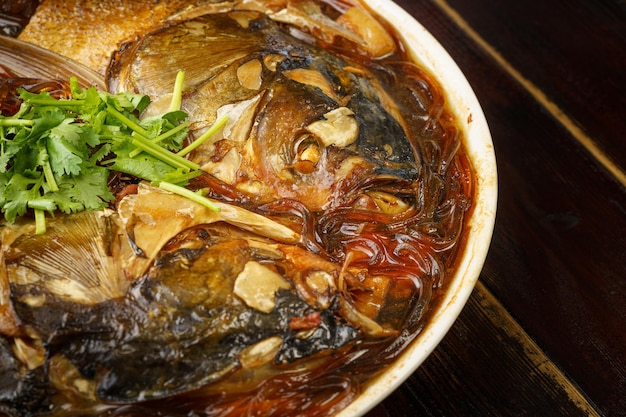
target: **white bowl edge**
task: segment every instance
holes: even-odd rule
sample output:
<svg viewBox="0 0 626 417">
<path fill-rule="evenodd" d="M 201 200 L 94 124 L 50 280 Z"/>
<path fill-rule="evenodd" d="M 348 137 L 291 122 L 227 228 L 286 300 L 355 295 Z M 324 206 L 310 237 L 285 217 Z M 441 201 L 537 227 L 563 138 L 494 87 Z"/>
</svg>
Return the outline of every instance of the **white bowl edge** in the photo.
<svg viewBox="0 0 626 417">
<path fill-rule="evenodd" d="M 366 386 L 361 394 L 347 407 L 339 413 L 337 417 L 361 417 L 382 401 L 405 381 L 435 349 L 455 322 L 469 298 L 478 279 L 488 253 L 495 222 L 497 202 L 497 179 L 495 154 L 490 132 L 484 114 L 472 88 L 458 66 L 447 52 L 429 32 L 402 8 L 390 0 L 363 0 L 370 8 L 397 28 L 406 28 L 400 32 L 401 38 L 418 63 L 429 71 L 442 87 L 450 109 L 458 120 L 458 125 L 463 129 L 465 149 L 473 165 L 475 176 L 475 195 L 472 214 L 466 225 L 468 233 L 463 254 L 459 260 L 456 272 L 448 284 L 450 289 L 415 342 L 410 345 L 391 366 Z"/>
</svg>

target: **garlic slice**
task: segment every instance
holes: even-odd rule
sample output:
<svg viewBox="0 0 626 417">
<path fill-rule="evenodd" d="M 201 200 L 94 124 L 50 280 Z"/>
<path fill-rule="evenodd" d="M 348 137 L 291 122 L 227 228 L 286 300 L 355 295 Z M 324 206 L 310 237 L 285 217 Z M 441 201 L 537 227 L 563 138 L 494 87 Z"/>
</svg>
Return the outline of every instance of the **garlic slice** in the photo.
<svg viewBox="0 0 626 417">
<path fill-rule="evenodd" d="M 287 289 L 291 288 L 291 284 L 279 274 L 265 266 L 255 261 L 249 261 L 236 279 L 234 286 L 234 293 L 239 297 L 250 307 L 265 313 L 269 313 L 274 309 L 276 292 L 280 289 Z"/>
<path fill-rule="evenodd" d="M 340 107 L 325 114 L 324 119 L 313 122 L 306 127 L 306 130 L 315 135 L 321 140 L 324 146 L 328 146 L 333 145 L 339 147 L 345 147 L 353 143 L 357 140 L 359 131 L 358 123 L 354 117 L 354 113 L 348 107 Z"/>
</svg>

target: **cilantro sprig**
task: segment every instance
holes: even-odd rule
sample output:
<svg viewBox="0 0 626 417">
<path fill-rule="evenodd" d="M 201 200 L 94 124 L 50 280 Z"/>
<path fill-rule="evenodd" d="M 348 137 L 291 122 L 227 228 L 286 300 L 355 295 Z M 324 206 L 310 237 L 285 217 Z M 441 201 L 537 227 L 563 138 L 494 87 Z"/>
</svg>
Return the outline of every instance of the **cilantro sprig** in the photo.
<svg viewBox="0 0 626 417">
<path fill-rule="evenodd" d="M 183 143 L 188 134 L 187 114 L 179 108 L 184 73 L 179 73 L 174 88 L 174 97 L 166 113 L 144 118 L 139 117 L 151 102 L 148 96 L 126 92 L 111 94 L 92 87 L 81 89 L 73 77 L 70 81 L 71 99 L 55 99 L 46 92 L 34 94 L 22 89 L 18 91 L 23 102 L 18 113 L 9 117 L 0 116 L 0 208 L 6 220 L 11 223 L 31 209 L 34 213 L 37 233 L 45 232 L 45 214 L 60 211 L 66 213 L 102 209 L 115 198 L 108 187 L 109 171 L 117 171 L 177 190 L 200 172 L 197 164 L 185 158 L 186 154 L 215 133 L 227 121 L 223 119 L 184 150 Z"/>
</svg>

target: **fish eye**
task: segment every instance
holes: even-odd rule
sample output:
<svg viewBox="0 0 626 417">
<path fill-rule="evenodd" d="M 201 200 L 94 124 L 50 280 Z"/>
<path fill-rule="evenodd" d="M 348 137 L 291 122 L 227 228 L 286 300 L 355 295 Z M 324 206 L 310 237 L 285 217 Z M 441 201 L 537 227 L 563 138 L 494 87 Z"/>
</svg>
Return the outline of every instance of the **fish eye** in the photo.
<svg viewBox="0 0 626 417">
<path fill-rule="evenodd" d="M 295 140 L 293 148 L 293 155 L 292 168 L 302 174 L 311 174 L 315 169 L 321 157 L 323 151 L 322 146 L 317 138 L 312 134 L 307 132 L 302 134 Z"/>
</svg>

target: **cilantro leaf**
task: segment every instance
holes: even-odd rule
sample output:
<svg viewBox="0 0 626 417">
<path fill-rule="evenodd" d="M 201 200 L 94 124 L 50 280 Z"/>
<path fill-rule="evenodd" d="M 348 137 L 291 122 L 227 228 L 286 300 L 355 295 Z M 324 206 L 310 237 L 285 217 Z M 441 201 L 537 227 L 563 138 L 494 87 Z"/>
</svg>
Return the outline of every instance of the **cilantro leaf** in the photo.
<svg viewBox="0 0 626 417">
<path fill-rule="evenodd" d="M 149 96 L 124 92 L 112 94 L 89 87 L 81 90 L 75 78 L 70 79 L 71 99 L 55 99 L 48 92 L 32 93 L 20 88 L 19 93 L 23 102 L 16 114 L 10 117 L 0 116 L 0 208 L 6 220 L 12 222 L 31 208 L 34 212 L 38 231 L 45 231 L 45 211 L 71 213 L 83 210 L 100 210 L 115 198 L 107 185 L 111 171 L 117 171 L 145 180 L 183 185 L 201 172 L 197 164 L 184 158 L 192 146 L 180 151 L 188 135 L 189 122 L 186 113 L 179 108 L 183 77 L 179 74 L 175 88 L 176 100 L 166 113 L 143 118 L 139 117 L 151 102 Z"/>
<path fill-rule="evenodd" d="M 165 176 L 170 175 L 176 175 L 177 169 L 157 158 L 144 152 L 136 156 L 130 156 L 136 148 L 131 141 L 121 140 L 112 141 L 112 150 L 116 156 L 112 160 L 112 165 L 108 166 L 112 170 L 117 171 L 134 176 L 138 178 L 142 178 L 152 182 L 164 180 Z"/>
<path fill-rule="evenodd" d="M 6 183 L 1 195 L 0 200 L 2 204 L 2 211 L 9 222 L 14 222 L 17 217 L 24 215 L 28 207 L 28 201 L 41 198 L 39 191 L 43 184 L 43 177 L 35 178 L 30 178 L 19 173 L 13 173 Z"/>
<path fill-rule="evenodd" d="M 85 210 L 99 210 L 104 208 L 114 197 L 107 185 L 109 173 L 108 168 L 92 165 L 84 165 L 81 170 L 81 174 L 76 176 L 64 176 L 59 181 L 59 191 L 51 195 L 56 203 L 59 210 L 66 213 L 70 213 Z"/>
<path fill-rule="evenodd" d="M 79 125 L 73 124 L 71 119 L 67 119 L 57 126 L 51 129 L 46 142 L 46 146 L 53 172 L 58 175 L 68 174 L 69 175 L 78 175 L 80 172 L 80 167 L 83 160 L 89 156 L 89 150 L 84 142 L 81 143 L 81 134 L 83 130 Z"/>
</svg>

